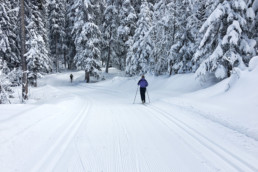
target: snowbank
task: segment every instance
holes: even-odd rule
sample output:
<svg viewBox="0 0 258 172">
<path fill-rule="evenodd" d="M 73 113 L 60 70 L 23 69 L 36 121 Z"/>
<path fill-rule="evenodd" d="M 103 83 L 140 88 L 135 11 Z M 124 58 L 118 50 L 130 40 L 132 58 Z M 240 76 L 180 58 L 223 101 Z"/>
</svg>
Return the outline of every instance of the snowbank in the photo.
<svg viewBox="0 0 258 172">
<path fill-rule="evenodd" d="M 221 125 L 225 126 L 243 134 L 256 140 L 258 140 L 258 90 L 257 92 L 258 78 L 257 76 L 258 72 L 258 58 L 256 57 L 251 60 L 249 70 L 241 71 L 239 70 L 229 78 L 211 87 L 187 94 L 182 96 L 169 99 L 170 98 L 164 98 L 164 101 L 178 105 L 187 108 L 192 111 L 200 115 Z"/>
</svg>

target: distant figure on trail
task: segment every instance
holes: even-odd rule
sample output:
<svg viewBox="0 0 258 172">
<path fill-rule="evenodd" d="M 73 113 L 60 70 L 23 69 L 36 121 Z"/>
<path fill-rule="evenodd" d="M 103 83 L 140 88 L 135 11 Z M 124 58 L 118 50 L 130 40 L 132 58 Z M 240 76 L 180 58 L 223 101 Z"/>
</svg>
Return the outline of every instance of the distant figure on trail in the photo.
<svg viewBox="0 0 258 172">
<path fill-rule="evenodd" d="M 142 103 L 145 103 L 145 96 L 146 88 L 148 85 L 148 83 L 143 74 L 142 77 L 138 82 L 139 87 L 140 85 L 140 92 Z"/>
<path fill-rule="evenodd" d="M 73 81 L 73 75 L 71 73 L 70 76 L 71 84 Z"/>
</svg>

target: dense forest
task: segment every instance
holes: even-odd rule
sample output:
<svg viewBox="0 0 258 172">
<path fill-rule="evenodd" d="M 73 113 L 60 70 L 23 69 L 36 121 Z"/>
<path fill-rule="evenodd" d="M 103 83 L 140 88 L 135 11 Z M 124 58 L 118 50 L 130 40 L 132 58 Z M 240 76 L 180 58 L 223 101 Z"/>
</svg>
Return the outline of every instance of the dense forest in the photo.
<svg viewBox="0 0 258 172">
<path fill-rule="evenodd" d="M 186 73 L 195 73 L 197 77 L 204 78 L 211 75 L 220 80 L 229 77 L 235 69 L 245 69 L 248 65 L 250 59 L 258 53 L 258 0 L 252 0 L 18 0 L 0 0 L 0 103 L 8 103 L 12 95 L 12 88 L 24 84 L 37 87 L 37 78 L 49 73 L 60 72 L 65 69 L 76 70 L 85 70 L 85 76 L 98 78 L 102 69 L 107 73 L 110 65 L 125 72 L 128 77 L 146 73 L 157 75 L 172 75 Z M 26 68 L 22 68 L 22 56 L 24 56 Z M 21 3 L 24 3 L 24 13 L 21 12 Z M 23 74 L 27 76 L 26 81 L 22 82 Z M 23 23 L 25 36 L 22 36 Z M 24 41 L 24 52 L 22 47 Z"/>
</svg>

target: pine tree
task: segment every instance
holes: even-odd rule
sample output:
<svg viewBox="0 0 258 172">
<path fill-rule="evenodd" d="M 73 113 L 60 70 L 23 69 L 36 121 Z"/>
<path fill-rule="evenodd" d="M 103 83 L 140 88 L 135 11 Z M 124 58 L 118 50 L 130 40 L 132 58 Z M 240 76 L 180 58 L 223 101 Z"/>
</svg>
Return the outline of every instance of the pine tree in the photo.
<svg viewBox="0 0 258 172">
<path fill-rule="evenodd" d="M 89 82 L 89 74 L 93 74 L 97 79 L 99 76 L 98 72 L 101 70 L 100 59 L 100 46 L 99 48 L 100 41 L 99 39 L 101 34 L 98 28 L 95 24 L 91 22 L 86 22 L 88 23 L 85 23 L 82 29 L 81 33 L 76 39 L 76 50 L 77 52 L 75 58 L 75 62 L 77 67 L 85 70 L 86 76 L 86 81 Z"/>
<path fill-rule="evenodd" d="M 120 8 L 118 17 L 120 22 L 120 25 L 117 30 L 117 46 L 115 50 L 116 50 L 117 58 L 113 60 L 115 61 L 113 63 L 118 66 L 119 66 L 120 70 L 124 70 L 126 65 L 126 59 L 127 51 L 129 48 L 127 42 L 129 39 L 129 38 L 133 36 L 135 31 L 136 27 L 135 23 L 137 18 L 135 11 L 132 6 L 130 0 L 125 0 L 123 3 L 121 8 Z"/>
<path fill-rule="evenodd" d="M 50 46 L 51 54 L 54 58 L 56 69 L 57 73 L 59 70 L 59 64 L 61 61 L 64 65 L 65 61 L 64 52 L 66 48 L 64 44 L 65 42 L 65 1 L 63 0 L 51 0 L 49 4 L 49 23 L 50 29 L 49 27 L 50 39 Z"/>
<path fill-rule="evenodd" d="M 142 0 L 135 0 L 130 2 L 132 2 L 132 5 L 136 12 L 136 14 L 139 14 L 140 12 Z"/>
<path fill-rule="evenodd" d="M 192 14 L 188 17 L 188 21 L 187 24 L 190 29 L 191 34 L 193 37 L 195 43 L 194 44 L 192 48 L 194 53 L 198 49 L 198 45 L 200 44 L 202 37 L 203 39 L 203 34 L 199 33 L 199 31 L 203 24 L 207 19 L 211 12 L 210 13 L 211 4 L 209 4 L 207 0 L 195 0 L 191 6 L 191 12 Z M 194 71 L 196 70 L 194 65 Z"/>
<path fill-rule="evenodd" d="M 17 39 L 18 28 L 17 27 L 18 11 L 16 10 L 14 2 L 13 2 L 9 0 L 2 0 L 0 4 L 0 57 L 7 62 L 7 65 L 11 68 L 18 67 L 20 62 L 19 53 L 19 51 Z"/>
<path fill-rule="evenodd" d="M 46 50 L 44 49 L 45 43 L 43 39 L 40 35 L 37 35 L 35 31 L 32 29 L 31 28 L 30 33 L 31 35 L 29 39 L 26 43 L 30 48 L 26 54 L 25 54 L 27 62 L 27 64 L 29 72 L 28 77 L 31 85 L 37 87 L 37 79 L 38 73 L 48 72 L 52 69 L 51 68 L 48 63 L 50 63 L 47 54 Z"/>
<path fill-rule="evenodd" d="M 142 0 L 134 0 L 130 2 L 132 3 L 132 5 L 138 15 L 140 12 L 142 3 L 146 2 Z M 160 0 L 147 0 L 147 1 L 150 5 L 154 5 L 156 3 L 160 2 Z"/>
<path fill-rule="evenodd" d="M 41 4 L 36 1 L 26 1 L 26 6 L 31 9 L 30 10 L 26 10 L 26 14 L 27 18 L 26 23 L 27 25 L 26 30 L 27 28 L 26 41 L 26 52 L 25 54 L 27 66 L 29 71 L 28 76 L 29 81 L 31 85 L 36 86 L 37 86 L 37 73 L 47 73 L 51 71 L 52 67 L 51 65 L 52 63 L 51 59 L 49 58 L 49 54 L 47 45 L 46 41 L 48 41 L 45 34 L 48 33 L 44 30 L 46 30 L 46 26 L 43 20 L 44 17 L 42 12 L 43 4 Z"/>
<path fill-rule="evenodd" d="M 11 95 L 13 92 L 13 91 L 10 86 L 11 84 L 11 83 L 8 77 L 8 72 L 9 74 L 10 70 L 8 67 L 6 62 L 1 60 L 0 58 L 0 104 L 3 104 L 10 103 L 10 100 L 9 99 Z"/>
<path fill-rule="evenodd" d="M 152 54 L 152 58 L 151 69 L 154 73 L 156 75 L 160 75 L 167 72 L 168 66 L 168 58 L 170 50 L 170 47 L 174 44 L 175 40 L 175 2 L 173 1 L 171 2 L 166 0 L 162 0 L 155 4 L 154 9 L 153 28 L 152 26 L 151 35 L 154 46 Z"/>
<path fill-rule="evenodd" d="M 192 64 L 191 60 L 193 53 L 195 42 L 194 38 L 191 31 L 192 27 L 190 24 L 189 19 L 190 18 L 192 13 L 189 2 L 186 0 L 180 1 L 176 0 L 175 6 L 174 27 L 175 36 L 174 39 L 174 43 L 171 47 L 168 60 L 169 67 L 169 71 L 170 75 L 173 74 L 191 72 L 192 70 Z"/>
<path fill-rule="evenodd" d="M 224 1 L 218 4 L 216 8 L 205 22 L 199 32 L 205 32 L 204 36 L 201 42 L 198 50 L 195 54 L 193 61 L 201 66 L 196 71 L 196 76 L 204 76 L 207 74 L 214 74 L 216 78 L 221 79 L 229 77 L 233 68 L 236 67 L 244 68 L 248 63 L 251 57 L 254 55 L 255 51 L 254 52 L 255 41 L 248 37 L 248 26 L 251 21 L 247 20 L 247 14 L 246 16 L 247 6 L 244 0 L 232 0 L 228 1 Z"/>
<path fill-rule="evenodd" d="M 249 0 L 247 5 L 248 5 L 247 15 L 247 19 L 249 20 L 251 24 L 251 29 L 248 36 L 252 38 L 256 41 L 256 47 L 255 45 L 256 53 L 257 55 L 258 53 L 258 0 Z M 251 21 L 252 21 L 254 22 L 251 23 Z"/>
<path fill-rule="evenodd" d="M 150 36 L 148 36 L 150 28 L 151 28 L 153 12 L 149 9 L 150 5 L 147 1 L 143 1 L 142 5 L 141 6 L 141 10 L 137 24 L 137 29 L 135 30 L 135 34 L 133 38 L 133 46 L 131 50 L 132 52 L 128 51 L 126 73 L 129 75 L 133 75 L 146 73 L 150 71 L 150 56 L 152 53 L 153 46 L 152 43 Z"/>
<path fill-rule="evenodd" d="M 116 54 L 117 40 L 117 29 L 119 25 L 118 22 L 118 13 L 117 4 L 118 4 L 116 0 L 107 0 L 107 5 L 104 13 L 103 32 L 103 44 L 101 52 L 102 52 L 101 58 L 105 61 L 106 68 L 105 72 L 108 73 L 108 69 L 110 64 L 112 64 L 112 61 L 117 58 L 118 55 Z"/>
<path fill-rule="evenodd" d="M 75 16 L 76 8 L 78 6 L 74 5 L 78 2 L 77 1 L 71 0 L 67 0 L 66 3 L 66 18 L 65 25 L 66 43 L 67 49 L 66 53 L 67 59 L 68 69 L 75 69 L 76 67 L 74 63 L 74 59 L 76 52 L 75 44 L 74 40 L 75 40 L 73 29 L 74 29 L 74 26 L 76 15 Z"/>
<path fill-rule="evenodd" d="M 98 78 L 99 76 L 98 71 L 100 71 L 100 54 L 101 56 L 100 47 L 100 38 L 101 34 L 99 29 L 97 25 L 93 23 L 94 19 L 90 12 L 92 12 L 92 7 L 90 3 L 86 4 L 85 5 L 84 1 L 78 0 L 77 4 L 75 4 L 75 6 L 77 5 L 78 10 L 77 8 L 75 15 L 77 16 L 75 19 L 73 33 L 75 40 L 76 54 L 74 58 L 74 61 L 76 65 L 76 67 L 85 70 L 85 76 L 86 82 L 89 82 L 90 73 L 91 74 Z"/>
</svg>

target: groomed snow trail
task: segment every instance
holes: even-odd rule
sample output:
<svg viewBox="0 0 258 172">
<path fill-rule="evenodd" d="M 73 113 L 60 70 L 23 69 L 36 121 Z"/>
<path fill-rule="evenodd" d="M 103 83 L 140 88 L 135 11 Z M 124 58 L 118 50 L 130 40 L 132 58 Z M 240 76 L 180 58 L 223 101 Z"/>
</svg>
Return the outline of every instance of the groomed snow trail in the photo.
<svg viewBox="0 0 258 172">
<path fill-rule="evenodd" d="M 258 159 L 234 144 L 233 142 L 227 139 L 227 136 L 236 137 L 240 135 L 230 129 L 208 120 L 186 108 L 179 107 L 169 103 L 165 104 L 159 102 L 143 105 L 139 103 L 132 104 L 134 93 L 123 91 L 120 89 L 111 89 L 99 84 L 76 84 L 74 85 L 60 86 L 56 87 L 66 93 L 61 99 L 46 105 L 41 105 L 30 110 L 29 109 L 18 116 L 0 121 L 8 128 L 16 126 L 18 122 L 29 118 L 28 122 L 19 127 L 8 135 L 0 140 L 1 147 L 7 151 L 0 151 L 7 156 L 0 155 L 0 171 L 40 171 L 44 172 L 48 171 L 103 172 L 179 172 L 200 171 L 211 172 L 218 171 L 233 172 L 237 171 L 248 172 L 258 172 Z M 51 108 L 54 112 L 47 114 L 41 114 L 42 111 L 50 112 Z M 14 166 L 8 165 L 8 161 L 14 162 Z M 17 152 L 12 151 L 15 147 Z M 22 148 L 17 148 L 18 144 Z M 20 118 L 16 120 L 12 118 Z M 25 145 L 29 147 L 22 147 Z"/>
</svg>

